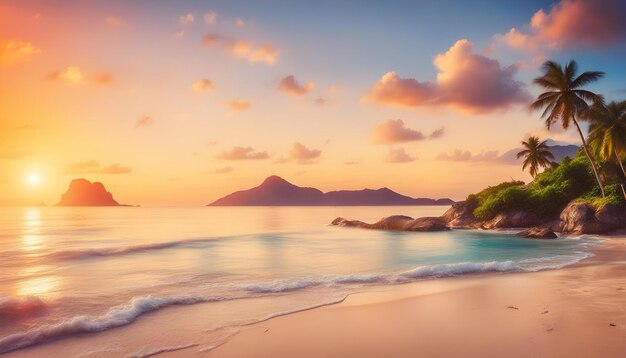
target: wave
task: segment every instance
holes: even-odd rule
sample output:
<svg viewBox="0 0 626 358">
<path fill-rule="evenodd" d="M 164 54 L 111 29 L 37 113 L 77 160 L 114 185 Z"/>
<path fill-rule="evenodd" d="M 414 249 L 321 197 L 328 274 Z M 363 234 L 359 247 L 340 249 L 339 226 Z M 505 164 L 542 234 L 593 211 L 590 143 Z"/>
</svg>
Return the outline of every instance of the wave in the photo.
<svg viewBox="0 0 626 358">
<path fill-rule="evenodd" d="M 445 264 L 440 264 L 417 267 L 413 269 L 399 274 L 399 275 L 396 279 L 397 282 L 403 282 L 408 279 L 429 278 L 446 277 L 469 273 L 494 272 L 500 272 L 520 270 L 522 268 L 515 261 L 509 260 L 507 261 L 494 261 L 481 263 L 475 262 L 468 262 Z"/>
<path fill-rule="evenodd" d="M 218 238 L 199 238 L 197 239 L 189 239 L 150 244 L 114 247 L 91 248 L 71 250 L 62 250 L 53 252 L 44 256 L 56 260 L 75 260 L 89 258 L 111 256 L 122 255 L 147 251 L 165 249 L 196 243 L 212 242 L 220 239 Z"/>
<path fill-rule="evenodd" d="M 245 290 L 257 293 L 271 293 L 286 292 L 306 288 L 324 283 L 322 280 L 306 279 L 296 279 L 298 280 L 286 281 L 277 281 L 267 284 L 254 284 L 244 285 L 243 287 Z"/>
<path fill-rule="evenodd" d="M 199 303 L 221 301 L 227 299 L 222 297 L 213 297 L 190 295 L 179 295 L 166 297 L 144 296 L 134 297 L 128 304 L 114 307 L 104 314 L 100 316 L 91 317 L 82 315 L 73 317 L 60 323 L 44 325 L 28 331 L 13 334 L 0 339 L 0 354 L 33 345 L 57 339 L 74 334 L 99 332 L 133 323 L 141 315 L 173 305 L 189 305 Z"/>
<path fill-rule="evenodd" d="M 30 316 L 39 313 L 48 308 L 48 305 L 40 298 L 33 296 L 27 296 L 25 297 L 19 297 L 15 298 L 11 297 L 0 297 L 0 317 L 19 317 Z"/>
</svg>

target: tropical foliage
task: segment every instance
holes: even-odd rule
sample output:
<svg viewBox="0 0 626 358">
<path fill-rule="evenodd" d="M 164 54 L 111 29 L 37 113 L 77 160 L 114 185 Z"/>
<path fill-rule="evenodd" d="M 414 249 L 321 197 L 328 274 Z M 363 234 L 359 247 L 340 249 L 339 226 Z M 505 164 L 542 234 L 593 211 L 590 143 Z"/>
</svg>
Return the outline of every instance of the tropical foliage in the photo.
<svg viewBox="0 0 626 358">
<path fill-rule="evenodd" d="M 545 168 L 551 164 L 554 157 L 545 141 L 540 141 L 538 137 L 531 136 L 527 141 L 522 141 L 523 150 L 517 153 L 517 158 L 525 157 L 522 169 L 524 170 L 529 166 L 529 172 L 533 178 L 537 176 L 538 170 L 541 167 Z"/>
</svg>

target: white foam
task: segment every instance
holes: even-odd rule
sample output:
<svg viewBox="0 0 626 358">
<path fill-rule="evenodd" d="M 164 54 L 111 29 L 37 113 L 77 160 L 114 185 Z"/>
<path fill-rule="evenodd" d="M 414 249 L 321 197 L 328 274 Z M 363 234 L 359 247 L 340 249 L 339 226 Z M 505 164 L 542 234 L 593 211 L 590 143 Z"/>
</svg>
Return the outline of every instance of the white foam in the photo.
<svg viewBox="0 0 626 358">
<path fill-rule="evenodd" d="M 297 279 L 299 280 L 279 281 L 275 281 L 271 283 L 267 284 L 253 284 L 245 285 L 244 288 L 248 291 L 259 293 L 271 293 L 286 292 L 305 288 L 321 284 L 323 281 L 311 279 Z"/>
<path fill-rule="evenodd" d="M 169 347 L 164 347 L 143 353 L 137 353 L 130 356 L 132 358 L 145 358 L 164 353 L 172 352 L 180 350 L 198 346 L 200 344 L 194 343 L 189 343 L 191 344 L 187 344 Z"/>
<path fill-rule="evenodd" d="M 509 260 L 507 261 L 494 261 L 481 263 L 477 262 L 468 262 L 445 264 L 440 264 L 417 267 L 411 270 L 399 274 L 396 281 L 401 282 L 411 279 L 442 277 L 454 276 L 460 274 L 486 272 L 499 272 L 520 270 L 521 268 L 515 261 Z"/>
<path fill-rule="evenodd" d="M 211 302 L 224 300 L 220 297 L 212 297 L 189 295 L 185 295 L 164 297 L 146 296 L 134 297 L 128 304 L 114 307 L 104 314 L 100 316 L 91 317 L 82 315 L 73 317 L 59 323 L 46 325 L 24 332 L 16 333 L 0 339 L 0 354 L 47 341 L 58 339 L 64 336 L 80 333 L 98 332 L 130 324 L 143 314 L 173 305 L 187 305 L 204 302 Z"/>
<path fill-rule="evenodd" d="M 330 282 L 338 284 L 363 283 L 375 283 L 384 280 L 384 276 L 376 274 L 365 274 L 363 275 L 348 275 L 338 276 L 331 279 Z"/>
</svg>

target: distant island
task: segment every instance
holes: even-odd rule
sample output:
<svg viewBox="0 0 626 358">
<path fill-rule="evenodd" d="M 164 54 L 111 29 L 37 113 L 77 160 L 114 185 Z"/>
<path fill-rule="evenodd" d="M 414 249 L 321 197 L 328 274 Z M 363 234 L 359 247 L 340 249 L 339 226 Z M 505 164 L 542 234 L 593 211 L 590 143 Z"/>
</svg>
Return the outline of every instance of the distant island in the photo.
<svg viewBox="0 0 626 358">
<path fill-rule="evenodd" d="M 91 182 L 83 178 L 72 180 L 66 193 L 62 194 L 60 201 L 54 206 L 129 206 L 120 204 L 114 199 L 111 193 L 107 191 L 103 184 L 99 182 Z"/>
<path fill-rule="evenodd" d="M 297 186 L 278 176 L 270 176 L 260 185 L 254 188 L 233 193 L 217 200 L 206 206 L 385 206 L 438 205 L 451 205 L 455 202 L 450 199 L 413 198 L 399 194 L 388 188 L 355 190 L 330 191 L 326 193 L 314 188 Z"/>
</svg>

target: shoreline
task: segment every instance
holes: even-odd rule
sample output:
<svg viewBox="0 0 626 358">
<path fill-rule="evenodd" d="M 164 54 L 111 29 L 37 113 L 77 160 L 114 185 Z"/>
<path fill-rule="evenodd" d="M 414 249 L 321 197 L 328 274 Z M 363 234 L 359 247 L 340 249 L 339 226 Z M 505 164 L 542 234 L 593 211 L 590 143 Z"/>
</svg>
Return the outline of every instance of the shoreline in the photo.
<svg viewBox="0 0 626 358">
<path fill-rule="evenodd" d="M 595 255 L 562 269 L 517 273 L 484 273 L 415 282 L 385 290 L 354 293 L 338 304 L 276 318 L 244 328 L 225 342 L 203 355 L 209 357 L 257 356 L 262 357 L 335 357 L 350 356 L 369 357 L 386 356 L 402 357 L 427 356 L 458 356 L 469 357 L 506 355 L 516 357 L 536 356 L 541 357 L 567 356 L 574 357 L 600 356 L 607 357 L 622 357 L 626 352 L 626 310 L 621 305 L 626 296 L 626 237 L 623 232 L 599 237 L 604 241 L 590 250 Z M 189 349 L 168 354 L 174 358 L 193 354 Z"/>
<path fill-rule="evenodd" d="M 201 305 L 194 308 L 172 307 L 157 314 L 149 314 L 133 324 L 93 335 L 79 335 L 72 339 L 60 340 L 10 352 L 6 356 L 24 357 L 60 353 L 70 356 L 92 357 L 127 356 L 166 356 L 179 357 L 196 356 L 219 357 L 254 356 L 301 356 L 305 357 L 354 355 L 359 356 L 378 356 L 391 352 L 392 357 L 414 356 L 415 349 L 431 349 L 432 355 L 437 355 L 436 345 L 427 347 L 415 346 L 415 338 L 429 332 L 426 327 L 412 326 L 422 320 L 421 316 L 438 312 L 439 318 L 427 325 L 437 327 L 437 321 L 451 319 L 447 313 L 432 300 L 442 300 L 452 304 L 473 302 L 477 292 L 486 290 L 499 296 L 513 289 L 508 282 L 512 281 L 528 285 L 539 284 L 545 291 L 545 281 L 563 281 L 563 276 L 576 275 L 578 271 L 602 271 L 611 265 L 620 269 L 622 280 L 617 283 L 626 289 L 626 235 L 619 233 L 611 236 L 599 236 L 600 241 L 588 249 L 595 255 L 564 268 L 530 272 L 486 272 L 428 279 L 388 286 L 367 287 L 362 291 L 348 294 L 345 298 L 332 303 L 314 305 L 310 307 L 267 317 L 257 322 L 216 330 L 225 335 L 217 342 L 207 342 L 207 325 L 210 320 L 210 306 Z M 512 298 L 506 305 L 483 302 L 468 308 L 484 310 L 483 316 L 498 323 L 511 311 L 521 311 L 528 308 Z M 85 356 L 85 349 L 91 347 L 90 341 L 101 347 L 114 345 L 119 339 L 125 341 L 117 351 L 91 351 Z M 449 323 L 461 331 L 476 327 L 470 323 L 483 317 L 472 317 L 462 320 L 454 319 Z M 383 343 L 377 338 L 391 332 L 404 332 L 400 339 L 387 338 L 395 343 Z M 154 344 L 137 346 L 128 341 L 127 335 L 136 335 Z M 154 327 L 161 327 L 172 336 L 162 342 L 152 339 L 153 335 L 166 337 Z M 626 317 L 622 317 L 614 331 L 626 332 Z M 340 329 L 346 320 L 352 322 L 362 320 L 361 324 L 349 329 Z M 428 340 L 442 339 L 448 334 L 442 326 L 442 331 Z M 478 349 L 476 355 L 494 354 L 504 352 Z M 340 342 L 380 342 L 373 346 Z M 306 334 L 294 336 L 294 332 L 302 332 L 301 327 L 307 327 Z M 436 308 L 430 312 L 421 306 L 426 305 Z M 461 318 L 468 313 L 464 311 L 455 313 Z M 626 343 L 617 350 L 626 353 Z M 335 348 L 341 348 L 341 354 L 333 354 Z M 372 328 L 371 332 L 362 332 L 363 328 Z M 312 341 L 321 347 L 309 347 Z M 534 287 L 530 292 L 542 292 Z M 387 327 L 382 333 L 377 330 L 382 327 Z M 417 329 L 415 335 L 406 333 Z M 463 337 L 456 337 L 457 341 L 463 341 Z M 382 318 L 378 312 L 385 312 Z M 328 332 L 335 332 L 329 338 Z M 593 339 L 600 344 L 604 341 Z M 452 357 L 456 352 L 448 352 Z M 502 332 L 489 332 L 496 335 Z M 624 263 L 612 265 L 611 262 Z M 505 307 L 504 312 L 497 311 Z M 532 326 L 532 321 L 525 324 Z"/>
</svg>

